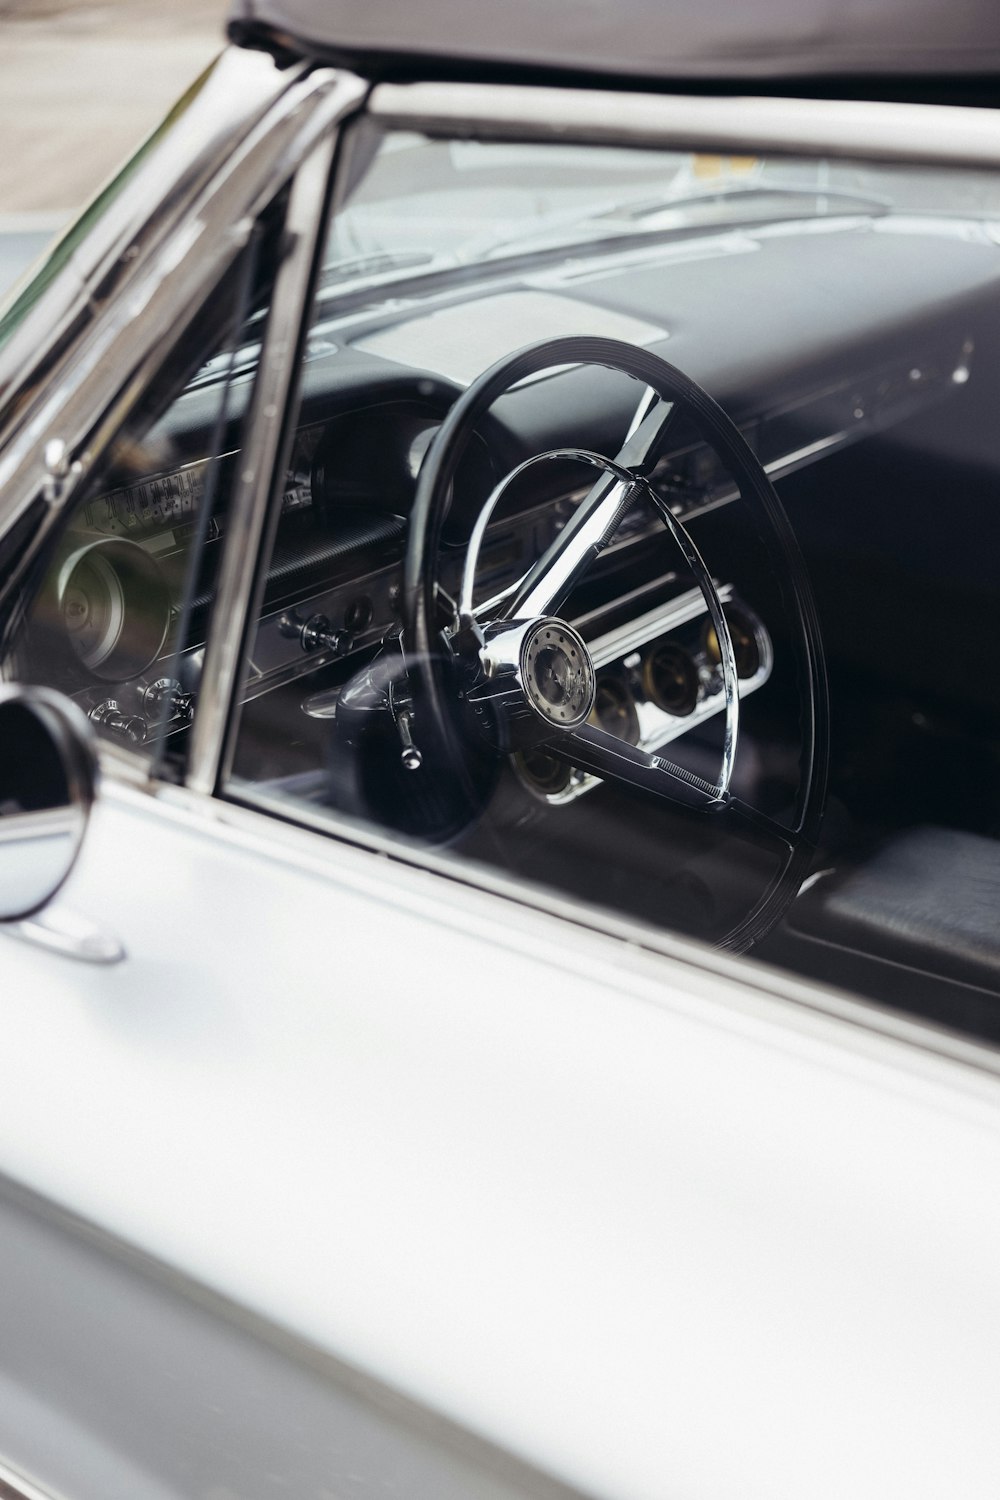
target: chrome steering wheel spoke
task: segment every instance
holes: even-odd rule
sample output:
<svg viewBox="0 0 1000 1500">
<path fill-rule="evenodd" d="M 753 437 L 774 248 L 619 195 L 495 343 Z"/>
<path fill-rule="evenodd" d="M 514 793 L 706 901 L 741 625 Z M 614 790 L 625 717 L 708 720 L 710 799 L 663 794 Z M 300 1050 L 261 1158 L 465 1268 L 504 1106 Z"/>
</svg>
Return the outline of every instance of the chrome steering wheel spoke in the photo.
<svg viewBox="0 0 1000 1500">
<path fill-rule="evenodd" d="M 463 622 L 484 612 L 473 608 L 475 573 L 488 524 L 510 487 L 532 466 L 553 461 L 573 461 L 602 471 L 602 477 L 580 504 L 573 517 L 517 585 L 503 596 L 503 603 L 492 616 L 497 619 L 526 618 L 556 613 L 577 580 L 610 539 L 636 495 L 638 480 L 626 469 L 598 453 L 580 448 L 559 448 L 532 456 L 509 472 L 493 490 L 484 505 L 471 534 L 465 559 L 459 602 L 459 616 Z"/>
<path fill-rule="evenodd" d="M 554 737 L 545 742 L 544 748 L 557 759 L 603 779 L 662 797 L 689 809 L 704 811 L 725 807 L 729 800 L 728 792 L 674 763 L 623 740 L 590 723 L 586 723 L 575 730 Z"/>
</svg>

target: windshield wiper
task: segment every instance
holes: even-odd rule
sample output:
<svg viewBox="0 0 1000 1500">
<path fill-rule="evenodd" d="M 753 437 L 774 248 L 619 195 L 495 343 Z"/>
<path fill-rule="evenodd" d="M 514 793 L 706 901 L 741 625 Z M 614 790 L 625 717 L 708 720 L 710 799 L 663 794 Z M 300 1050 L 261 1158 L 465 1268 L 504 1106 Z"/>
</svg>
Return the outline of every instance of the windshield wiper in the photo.
<svg viewBox="0 0 1000 1500">
<path fill-rule="evenodd" d="M 335 260 L 324 266 L 320 274 L 319 285 L 321 290 L 346 281 L 364 280 L 393 272 L 430 264 L 442 258 L 430 250 L 408 249 L 395 251 L 385 250 L 374 250 Z"/>
<path fill-rule="evenodd" d="M 722 203 L 730 204 L 735 200 L 774 199 L 786 204 L 790 199 L 803 200 L 817 205 L 813 212 L 824 214 L 828 211 L 825 204 L 836 204 L 836 213 L 887 214 L 893 206 L 889 200 L 815 185 L 799 186 L 768 184 L 720 184 L 700 191 L 677 195 L 664 194 L 654 198 L 623 201 L 590 216 L 594 220 L 614 219 L 636 221 L 666 213 Z"/>
<path fill-rule="evenodd" d="M 652 236 L 659 232 L 736 229 L 768 221 L 765 203 L 773 198 L 782 206 L 769 216 L 778 219 L 801 217 L 819 218 L 858 213 L 868 217 L 890 214 L 893 206 L 889 200 L 815 186 L 751 185 L 722 184 L 702 191 L 672 194 L 667 192 L 653 198 L 621 199 L 578 215 L 560 216 L 557 222 L 544 223 L 525 233 L 475 244 L 475 258 L 483 261 L 515 254 L 588 245 L 593 234 L 603 243 L 638 235 Z M 753 212 L 740 212 L 753 202 Z M 793 200 L 800 206 L 792 211 Z"/>
<path fill-rule="evenodd" d="M 421 290 L 442 275 L 463 280 L 514 262 L 577 248 L 596 252 L 629 240 L 646 241 L 661 237 L 731 228 L 737 230 L 768 219 L 766 203 L 775 199 L 781 206 L 769 215 L 776 219 L 832 216 L 848 213 L 882 216 L 893 206 L 886 200 L 818 186 L 724 184 L 694 193 L 663 193 L 656 197 L 617 199 L 552 215 L 520 233 L 482 236 L 458 242 L 448 251 L 419 247 L 364 250 L 329 260 L 319 277 L 319 298 L 324 303 L 333 298 L 346 308 L 376 288 L 392 287 L 394 294 Z M 753 212 L 743 213 L 741 207 L 753 203 Z"/>
</svg>

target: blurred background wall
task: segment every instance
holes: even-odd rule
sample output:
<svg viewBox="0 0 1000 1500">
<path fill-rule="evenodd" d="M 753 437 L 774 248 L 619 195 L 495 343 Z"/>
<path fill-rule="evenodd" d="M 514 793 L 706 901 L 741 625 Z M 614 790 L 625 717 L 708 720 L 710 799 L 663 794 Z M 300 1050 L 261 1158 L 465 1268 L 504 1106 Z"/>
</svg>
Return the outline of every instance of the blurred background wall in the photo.
<svg viewBox="0 0 1000 1500">
<path fill-rule="evenodd" d="M 49 235 L 91 197 L 223 45 L 224 0 L 0 0 L 0 292 Z"/>
</svg>

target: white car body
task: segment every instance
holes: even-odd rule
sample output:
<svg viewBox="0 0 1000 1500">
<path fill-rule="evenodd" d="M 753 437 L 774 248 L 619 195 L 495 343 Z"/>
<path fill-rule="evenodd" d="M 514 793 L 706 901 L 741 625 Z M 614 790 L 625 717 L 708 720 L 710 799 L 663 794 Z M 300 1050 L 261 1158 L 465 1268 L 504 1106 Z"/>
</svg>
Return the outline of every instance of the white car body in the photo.
<svg viewBox="0 0 1000 1500">
<path fill-rule="evenodd" d="M 919 1034 L 888 1036 L 817 996 L 779 997 L 679 956 L 658 956 L 496 899 L 399 867 L 245 815 L 233 825 L 199 808 L 108 786 L 63 899 L 74 911 L 103 914 L 117 884 L 113 923 L 129 958 L 110 970 L 4 943 L 5 1083 L 0 1109 L 5 1174 L 255 1315 L 588 1494 L 938 1495 L 957 1480 L 964 1495 L 991 1495 L 996 1481 L 997 1197 L 987 1189 L 1000 1169 L 1000 1080 L 974 1055 L 940 1056 Z M 170 903 L 122 875 L 122 850 L 141 845 Z M 18 1402 L 3 1402 L 3 1443 L 16 1456 Z M 208 987 L 203 980 L 207 952 L 226 955 Z M 455 983 L 434 983 L 443 962 Z"/>
</svg>

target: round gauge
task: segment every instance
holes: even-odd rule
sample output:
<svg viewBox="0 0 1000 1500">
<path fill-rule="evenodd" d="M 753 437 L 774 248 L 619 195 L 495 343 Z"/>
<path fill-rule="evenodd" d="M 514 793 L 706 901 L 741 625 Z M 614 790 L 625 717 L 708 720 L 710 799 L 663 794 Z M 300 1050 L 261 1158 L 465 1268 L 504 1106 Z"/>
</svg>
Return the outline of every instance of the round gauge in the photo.
<svg viewBox="0 0 1000 1500">
<path fill-rule="evenodd" d="M 588 722 L 633 745 L 639 744 L 640 728 L 634 698 L 628 685 L 615 675 L 605 674 L 597 678 L 594 705 Z"/>
<path fill-rule="evenodd" d="M 593 667 L 584 641 L 570 627 L 555 619 L 543 619 L 535 624 L 526 634 L 521 651 L 521 670 L 525 693 L 531 705 L 540 716 L 557 728 L 574 728 L 586 719 L 593 705 L 595 688 Z"/>
<path fill-rule="evenodd" d="M 643 661 L 642 682 L 647 698 L 663 711 L 676 716 L 687 716 L 693 712 L 698 702 L 699 682 L 697 668 L 691 655 L 675 641 L 665 639 L 653 644 Z"/>
<path fill-rule="evenodd" d="M 569 788 L 572 777 L 572 768 L 541 749 L 535 748 L 514 753 L 514 763 L 523 781 L 535 792 L 544 797 L 558 797 Z"/>
<path fill-rule="evenodd" d="M 760 668 L 760 650 L 752 623 L 743 612 L 737 609 L 726 609 L 725 614 L 732 641 L 737 674 L 740 679 L 752 678 Z M 709 661 L 714 665 L 719 665 L 721 658 L 717 635 L 712 621 L 706 621 L 704 632 L 704 648 Z"/>
<path fill-rule="evenodd" d="M 86 545 L 68 557 L 59 572 L 57 594 L 59 612 L 73 654 L 87 670 L 102 681 L 124 681 L 144 671 L 160 654 L 170 622 L 170 598 L 168 586 L 157 564 L 137 543 L 109 539 Z"/>
<path fill-rule="evenodd" d="M 60 605 L 63 621 L 74 653 L 89 669 L 102 663 L 113 650 L 120 637 L 124 616 L 124 595 L 118 575 L 109 562 L 94 548 L 94 555 L 80 557 L 61 592 Z"/>
</svg>

